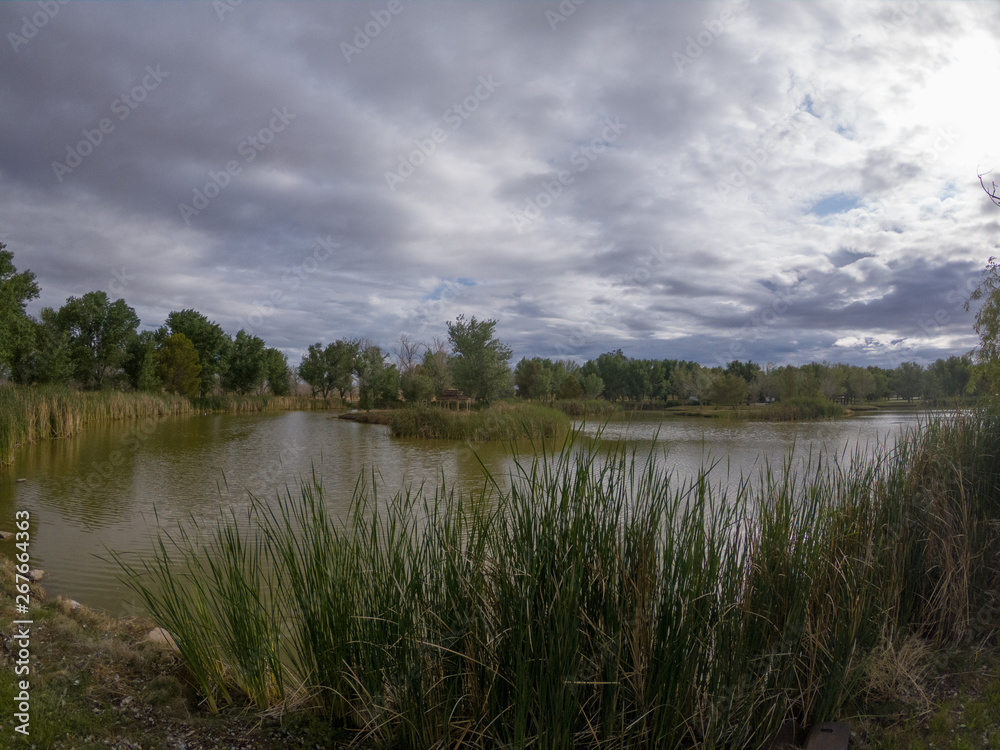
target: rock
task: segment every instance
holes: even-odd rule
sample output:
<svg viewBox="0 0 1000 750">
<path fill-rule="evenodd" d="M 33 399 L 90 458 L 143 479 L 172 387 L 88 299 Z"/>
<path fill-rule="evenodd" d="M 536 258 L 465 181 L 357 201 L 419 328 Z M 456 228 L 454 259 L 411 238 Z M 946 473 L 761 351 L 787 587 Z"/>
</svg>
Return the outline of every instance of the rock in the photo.
<svg viewBox="0 0 1000 750">
<path fill-rule="evenodd" d="M 64 599 L 60 597 L 57 601 L 57 603 L 65 614 L 69 614 L 72 612 L 78 611 L 82 606 L 80 602 L 70 599 Z"/>
<path fill-rule="evenodd" d="M 179 650 L 172 636 L 163 628 L 157 627 L 150 631 L 147 636 L 146 640 L 158 645 L 160 645 L 169 650 L 177 652 Z"/>
<path fill-rule="evenodd" d="M 15 538 L 15 534 L 12 532 L 0 531 L 0 541 L 5 541 L 10 540 Z"/>
<path fill-rule="evenodd" d="M 18 478 L 16 481 L 18 484 L 27 482 L 27 479 L 25 478 Z"/>
<path fill-rule="evenodd" d="M 29 580 L 35 582 L 40 580 L 46 576 L 46 572 L 41 569 L 33 569 L 28 572 L 27 576 Z"/>
</svg>

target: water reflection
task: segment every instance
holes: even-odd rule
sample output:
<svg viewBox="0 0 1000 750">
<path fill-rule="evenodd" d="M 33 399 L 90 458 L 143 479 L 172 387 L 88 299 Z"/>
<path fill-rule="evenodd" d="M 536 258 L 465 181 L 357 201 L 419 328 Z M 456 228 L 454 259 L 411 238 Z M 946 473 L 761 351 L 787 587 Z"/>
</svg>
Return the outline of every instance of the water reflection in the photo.
<svg viewBox="0 0 1000 750">
<path fill-rule="evenodd" d="M 93 428 L 74 438 L 41 442 L 18 452 L 14 467 L 0 471 L 0 529 L 12 529 L 15 509 L 31 511 L 32 564 L 47 570 L 49 595 L 65 595 L 117 613 L 139 611 L 134 598 L 117 579 L 118 568 L 105 561 L 105 546 L 129 555 L 147 554 L 157 530 L 195 522 L 206 530 L 232 509 L 245 519 L 249 492 L 267 499 L 315 475 L 334 514 L 345 515 L 360 476 L 374 473 L 382 503 L 403 486 L 425 484 L 430 492 L 444 479 L 456 491 L 471 492 L 484 488 L 484 467 L 498 479 L 514 471 L 514 459 L 506 446 L 391 439 L 387 428 L 332 419 L 324 413 L 296 412 L 270 415 L 206 415 L 164 418 Z M 732 488 L 741 476 L 755 475 L 767 461 L 778 467 L 794 447 L 794 461 L 803 462 L 821 450 L 838 454 L 894 439 L 900 428 L 917 426 L 916 415 L 878 415 L 838 421 L 790 424 L 720 424 L 709 419 L 661 419 L 648 416 L 602 426 L 604 440 L 623 440 L 643 457 L 651 449 L 680 482 L 695 476 L 702 466 L 715 461 L 712 480 Z M 589 424 L 583 429 L 592 436 L 599 428 Z M 16 485 L 19 476 L 29 481 Z"/>
</svg>

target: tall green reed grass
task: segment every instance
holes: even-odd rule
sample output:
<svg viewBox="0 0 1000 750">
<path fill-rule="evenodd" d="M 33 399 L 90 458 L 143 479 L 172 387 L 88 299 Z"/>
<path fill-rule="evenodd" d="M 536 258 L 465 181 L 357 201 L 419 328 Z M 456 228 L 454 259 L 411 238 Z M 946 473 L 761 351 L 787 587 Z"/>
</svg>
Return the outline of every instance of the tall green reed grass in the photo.
<svg viewBox="0 0 1000 750">
<path fill-rule="evenodd" d="M 124 419 L 194 412 L 191 402 L 180 396 L 105 391 L 80 393 L 57 387 L 34 386 L 30 387 L 0 386 L 0 466 L 11 463 L 14 450 L 20 445 L 43 439 L 67 437 L 79 432 L 84 426 L 104 423 Z"/>
<path fill-rule="evenodd" d="M 358 744 L 389 747 L 704 748 L 762 747 L 782 723 L 834 719 L 863 687 L 872 653 L 913 633 L 938 642 L 965 638 L 981 591 L 996 580 L 1000 418 L 986 413 L 932 423 L 874 451 L 767 468 L 731 492 L 716 488 L 706 475 L 678 485 L 657 457 L 571 435 L 558 450 L 520 458 L 514 475 L 476 495 L 418 489 L 380 499 L 374 482 L 359 482 L 349 518 L 333 518 L 316 479 L 272 500 L 253 498 L 248 519 L 221 522 L 206 543 L 182 532 L 162 539 L 154 555 L 134 564 L 115 556 L 155 620 L 173 635 L 211 711 L 231 702 L 281 710 L 296 707 L 321 712 L 334 724 L 355 729 Z"/>
<path fill-rule="evenodd" d="M 397 437 L 413 437 L 437 439 L 466 440 L 476 442 L 508 442 L 520 439 L 540 440 L 565 435 L 569 430 L 571 422 L 565 413 L 541 405 L 508 403 L 501 402 L 484 409 L 461 412 L 439 407 L 410 407 L 394 410 L 390 414 L 392 436 Z"/>
</svg>

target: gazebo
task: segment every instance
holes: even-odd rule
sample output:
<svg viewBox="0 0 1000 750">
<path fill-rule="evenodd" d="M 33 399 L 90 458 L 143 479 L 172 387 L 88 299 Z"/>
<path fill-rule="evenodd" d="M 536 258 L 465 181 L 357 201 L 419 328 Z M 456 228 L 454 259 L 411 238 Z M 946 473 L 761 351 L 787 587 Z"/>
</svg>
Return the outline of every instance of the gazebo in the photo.
<svg viewBox="0 0 1000 750">
<path fill-rule="evenodd" d="M 455 404 L 457 409 L 460 411 L 463 404 L 465 404 L 467 409 L 471 411 L 471 406 L 473 398 L 465 395 L 461 390 L 455 389 L 446 389 L 440 396 L 436 397 L 435 401 L 440 404 L 446 404 L 450 409 L 452 404 Z"/>
</svg>

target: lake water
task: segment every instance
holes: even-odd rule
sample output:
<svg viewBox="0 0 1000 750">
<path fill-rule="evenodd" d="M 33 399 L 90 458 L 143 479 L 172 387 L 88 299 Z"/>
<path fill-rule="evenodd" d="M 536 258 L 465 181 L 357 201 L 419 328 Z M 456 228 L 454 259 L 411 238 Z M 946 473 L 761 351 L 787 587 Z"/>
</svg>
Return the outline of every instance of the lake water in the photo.
<svg viewBox="0 0 1000 750">
<path fill-rule="evenodd" d="M 293 412 L 262 415 L 205 415 L 123 423 L 89 429 L 74 438 L 40 442 L 17 451 L 14 465 L 0 470 L 0 529 L 12 531 L 16 510 L 31 512 L 31 566 L 47 570 L 46 589 L 50 596 L 63 595 L 116 614 L 141 612 L 133 594 L 118 580 L 119 568 L 106 560 L 108 549 L 134 556 L 150 553 L 157 531 L 194 523 L 209 529 L 223 513 L 246 511 L 249 492 L 267 498 L 314 475 L 324 484 L 326 502 L 336 510 L 347 510 L 358 479 L 375 471 L 380 499 L 387 498 L 404 485 L 439 484 L 443 476 L 450 487 L 472 492 L 484 486 L 483 465 L 495 476 L 506 476 L 515 466 L 506 446 L 390 438 L 387 427 L 338 420 L 323 412 Z M 767 461 L 776 467 L 791 454 L 801 464 L 818 451 L 841 453 L 870 448 L 920 423 L 917 414 L 880 414 L 833 421 L 798 423 L 718 423 L 714 420 L 643 415 L 627 422 L 612 422 L 603 427 L 604 439 L 623 439 L 643 453 L 652 448 L 680 479 L 694 477 L 701 466 L 715 462 L 714 481 L 732 486 L 740 475 L 756 475 Z M 4 542 L 0 553 L 11 555 L 13 542 Z"/>
</svg>

